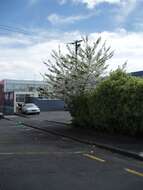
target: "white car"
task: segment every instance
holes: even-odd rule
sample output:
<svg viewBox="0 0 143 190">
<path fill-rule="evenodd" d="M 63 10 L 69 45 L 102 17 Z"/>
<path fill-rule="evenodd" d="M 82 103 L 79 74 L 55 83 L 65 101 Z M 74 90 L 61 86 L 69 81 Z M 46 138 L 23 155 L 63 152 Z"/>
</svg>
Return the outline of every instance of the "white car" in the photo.
<svg viewBox="0 0 143 190">
<path fill-rule="evenodd" d="M 40 108 L 36 105 L 32 103 L 27 103 L 23 105 L 22 108 L 22 113 L 29 114 L 35 113 L 36 114 L 40 114 Z"/>
</svg>

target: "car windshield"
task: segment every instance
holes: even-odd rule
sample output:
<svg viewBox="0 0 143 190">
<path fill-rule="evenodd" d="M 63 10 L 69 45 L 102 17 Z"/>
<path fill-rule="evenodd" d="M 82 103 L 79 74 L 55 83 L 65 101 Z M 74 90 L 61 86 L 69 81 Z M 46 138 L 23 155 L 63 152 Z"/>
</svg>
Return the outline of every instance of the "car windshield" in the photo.
<svg viewBox="0 0 143 190">
<path fill-rule="evenodd" d="M 26 104 L 23 106 L 28 108 L 31 107 L 38 107 L 34 104 Z"/>
</svg>

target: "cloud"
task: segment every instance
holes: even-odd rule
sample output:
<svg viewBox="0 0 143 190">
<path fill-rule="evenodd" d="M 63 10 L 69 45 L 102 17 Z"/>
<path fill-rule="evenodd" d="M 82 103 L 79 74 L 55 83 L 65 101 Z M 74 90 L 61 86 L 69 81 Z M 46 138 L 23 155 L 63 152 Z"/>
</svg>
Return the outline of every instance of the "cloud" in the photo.
<svg viewBox="0 0 143 190">
<path fill-rule="evenodd" d="M 14 46 L 14 44 L 18 46 L 28 46 L 32 43 L 30 39 L 30 38 L 25 37 L 25 36 L 20 34 L 20 35 L 17 34 L 16 36 L 10 35 L 12 36 L 0 36 L 0 47 L 4 47 L 5 46 L 7 47 Z"/>
<path fill-rule="evenodd" d="M 137 3 L 137 0 L 125 0 L 127 1 L 123 0 L 120 2 L 120 6 L 118 12 L 117 17 L 116 17 L 118 22 L 121 23 L 123 23 L 130 14 L 134 11 L 136 7 L 139 2 L 139 0 Z"/>
<path fill-rule="evenodd" d="M 41 0 L 28 0 L 29 4 L 30 5 L 34 5 L 40 1 Z"/>
<path fill-rule="evenodd" d="M 65 48 L 65 44 L 71 40 L 73 40 L 77 37 L 81 37 L 78 31 L 67 33 L 62 34 L 57 33 L 53 36 L 48 32 L 44 31 L 39 34 L 40 35 L 33 36 L 33 39 L 28 37 L 24 36 L 21 35 L 21 41 L 26 45 L 21 48 L 15 45 L 17 44 L 18 46 L 20 39 L 19 35 L 15 34 L 15 36 L 6 36 L 0 37 L 0 45 L 2 41 L 6 46 L 1 45 L 0 48 L 0 79 L 8 78 L 17 79 L 30 79 L 35 80 L 42 79 L 41 74 L 39 73 L 44 73 L 46 68 L 45 67 L 43 63 L 43 60 L 50 58 L 50 54 L 53 49 L 58 49 L 59 43 L 63 50 Z"/>
<path fill-rule="evenodd" d="M 136 31 L 143 31 L 143 24 L 142 20 L 138 21 L 137 20 L 134 24 L 133 22 L 133 26 Z"/>
<path fill-rule="evenodd" d="M 64 4 L 68 1 L 66 0 L 58 0 L 59 4 L 63 5 Z"/>
<path fill-rule="evenodd" d="M 106 3 L 116 5 L 118 9 L 115 16 L 116 17 L 116 21 L 119 23 L 121 23 L 125 22 L 127 17 L 134 11 L 138 3 L 140 3 L 140 0 L 136 1 L 138 0 L 72 0 L 76 2 L 78 2 L 76 1 L 83 3 L 85 3 L 88 8 L 92 9 L 97 5 L 102 3 Z"/>
<path fill-rule="evenodd" d="M 52 37 L 48 31 L 44 31 L 31 38 L 21 36 L 21 37 L 16 34 L 12 37 L 10 36 L 0 37 L 0 42 L 5 41 L 6 46 L 0 45 L 0 79 L 6 78 L 21 79 L 42 79 L 40 73 L 44 73 L 46 70 L 46 68 L 42 62 L 42 61 L 50 58 L 50 54 L 53 49 L 57 49 L 60 43 L 62 51 L 66 53 L 66 44 L 75 40 L 76 39 L 80 39 L 82 34 L 78 31 L 61 33 L 55 33 Z M 128 60 L 127 70 L 128 72 L 132 71 L 141 70 L 143 69 L 143 45 L 142 41 L 143 37 L 143 33 L 129 32 L 123 29 L 118 30 L 113 32 L 106 31 L 99 33 L 90 33 L 89 38 L 92 42 L 96 40 L 99 36 L 102 36 L 103 40 L 107 40 L 107 45 L 111 45 L 112 49 L 115 49 L 115 54 L 113 58 L 109 62 L 109 70 L 114 69 L 121 65 Z M 26 45 L 20 48 L 15 45 L 21 43 L 21 42 Z M 15 47 L 12 47 L 13 43 Z"/>
<path fill-rule="evenodd" d="M 103 3 L 107 3 L 110 4 L 115 5 L 117 9 L 114 10 L 116 10 L 114 14 L 115 14 L 116 20 L 119 23 L 123 23 L 130 14 L 131 13 L 134 11 L 137 5 L 138 4 L 142 1 L 140 0 L 111 0 L 58 0 L 60 4 L 64 4 L 70 2 L 74 3 L 76 5 L 80 4 L 84 4 L 88 9 L 93 9 L 98 5 Z"/>
<path fill-rule="evenodd" d="M 50 23 L 54 25 L 61 25 L 68 24 L 72 24 L 78 21 L 84 20 L 90 18 L 95 15 L 95 13 L 91 13 L 86 15 L 82 15 L 68 16 L 63 16 L 53 13 L 54 14 L 50 14 L 47 18 Z"/>
<path fill-rule="evenodd" d="M 103 3 L 115 4 L 119 4 L 120 2 L 120 0 L 76 0 L 81 3 L 86 4 L 87 7 L 91 9 L 95 7 L 97 5 Z M 73 1 L 77 2 L 75 0 Z"/>
<path fill-rule="evenodd" d="M 119 66 L 120 66 L 125 62 L 127 61 L 128 62 L 127 67 L 127 71 L 129 72 L 139 70 L 143 70 L 143 56 L 142 51 L 143 53 L 143 47 L 142 43 L 143 33 L 129 32 L 125 31 L 127 30 L 122 29 L 115 32 L 106 32 L 106 31 L 99 34 L 95 33 L 94 33 L 90 35 L 91 39 L 96 39 L 98 35 L 101 35 L 103 39 L 103 40 L 107 40 L 108 44 L 110 44 L 112 48 L 113 49 L 115 50 L 115 54 L 113 58 L 109 62 L 110 64 L 109 69 L 115 69 Z"/>
<path fill-rule="evenodd" d="M 72 2 L 76 4 L 77 4 L 81 3 L 86 5 L 88 7 L 86 8 L 92 9 L 97 5 L 102 3 L 117 4 L 118 4 L 122 1 L 120 0 L 58 0 L 60 4 L 64 4 L 71 1 Z"/>
</svg>

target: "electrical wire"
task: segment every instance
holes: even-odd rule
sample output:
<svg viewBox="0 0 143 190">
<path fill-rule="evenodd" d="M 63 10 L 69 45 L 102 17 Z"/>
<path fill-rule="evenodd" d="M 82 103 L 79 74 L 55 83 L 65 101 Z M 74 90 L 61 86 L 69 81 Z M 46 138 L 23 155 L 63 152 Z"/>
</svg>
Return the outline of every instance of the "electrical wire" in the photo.
<svg viewBox="0 0 143 190">
<path fill-rule="evenodd" d="M 23 29 L 21 29 L 17 27 L 13 27 L 6 25 L 4 25 L 0 24 L 0 30 L 10 32 L 14 32 L 26 35 L 30 35 L 31 37 L 32 33 L 31 31 L 31 33 Z"/>
</svg>

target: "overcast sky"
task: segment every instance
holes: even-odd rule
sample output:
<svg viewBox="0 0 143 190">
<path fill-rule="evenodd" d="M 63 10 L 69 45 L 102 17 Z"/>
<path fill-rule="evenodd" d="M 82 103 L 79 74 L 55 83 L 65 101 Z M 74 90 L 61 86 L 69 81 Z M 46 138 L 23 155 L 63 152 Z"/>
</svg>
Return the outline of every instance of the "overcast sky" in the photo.
<svg viewBox="0 0 143 190">
<path fill-rule="evenodd" d="M 74 40 L 79 39 L 84 35 L 89 35 L 89 39 L 94 42 L 100 35 L 115 51 L 115 56 L 109 61 L 110 69 L 114 69 L 128 60 L 127 69 L 128 72 L 140 70 L 143 70 L 143 10 L 143 0 L 0 0 L 0 79 L 8 78 L 15 79 L 32 79 L 37 80 L 41 79 L 40 73 L 43 73 L 47 70 L 41 61 L 49 59 L 51 50 L 58 48 L 59 43 L 64 49 L 65 44 Z"/>
</svg>

